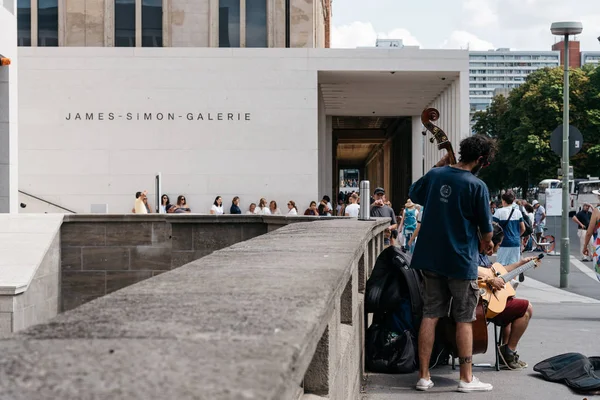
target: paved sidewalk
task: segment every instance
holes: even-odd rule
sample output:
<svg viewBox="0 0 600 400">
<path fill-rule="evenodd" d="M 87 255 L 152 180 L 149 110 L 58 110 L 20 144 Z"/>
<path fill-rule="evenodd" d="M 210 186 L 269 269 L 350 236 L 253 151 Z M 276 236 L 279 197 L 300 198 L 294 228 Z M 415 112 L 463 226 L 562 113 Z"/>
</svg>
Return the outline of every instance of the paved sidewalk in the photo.
<svg viewBox="0 0 600 400">
<path fill-rule="evenodd" d="M 362 400 L 441 399 L 462 399 L 466 396 L 481 399 L 550 399 L 555 400 L 592 398 L 594 396 L 575 394 L 564 385 L 547 382 L 537 373 L 533 372 L 533 365 L 545 359 L 565 352 L 579 352 L 588 356 L 600 356 L 600 305 L 586 302 L 576 303 L 552 303 L 545 301 L 540 303 L 532 302 L 534 309 L 533 319 L 518 348 L 521 359 L 529 363 L 529 368 L 522 371 L 497 371 L 487 368 L 474 368 L 474 372 L 482 381 L 494 384 L 494 390 L 488 393 L 466 394 L 456 392 L 458 370 L 453 371 L 450 366 L 442 366 L 431 371 L 435 387 L 427 392 L 418 392 L 413 389 L 417 379 L 417 373 L 402 375 L 369 374 Z M 474 356 L 474 363 L 495 363 L 495 355 L 493 349 L 493 333 L 490 328 L 487 354 Z M 531 290 L 538 290 L 535 283 Z"/>
</svg>

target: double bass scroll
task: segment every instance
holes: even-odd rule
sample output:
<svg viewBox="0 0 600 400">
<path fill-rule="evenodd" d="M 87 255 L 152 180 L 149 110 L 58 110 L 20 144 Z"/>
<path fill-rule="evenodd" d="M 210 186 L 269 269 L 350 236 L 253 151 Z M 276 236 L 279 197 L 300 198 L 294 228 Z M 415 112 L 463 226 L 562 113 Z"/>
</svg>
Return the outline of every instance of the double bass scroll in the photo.
<svg viewBox="0 0 600 400">
<path fill-rule="evenodd" d="M 434 108 L 427 108 L 422 112 L 421 117 L 421 121 L 427 130 L 433 134 L 433 138 L 429 138 L 431 143 L 437 142 L 437 146 L 439 150 L 445 149 L 448 153 L 449 159 L 450 164 L 456 164 L 457 162 L 452 145 L 449 140 L 445 132 L 440 128 L 432 122 L 439 120 L 440 114 L 438 110 Z M 425 135 L 425 131 L 423 134 Z"/>
</svg>

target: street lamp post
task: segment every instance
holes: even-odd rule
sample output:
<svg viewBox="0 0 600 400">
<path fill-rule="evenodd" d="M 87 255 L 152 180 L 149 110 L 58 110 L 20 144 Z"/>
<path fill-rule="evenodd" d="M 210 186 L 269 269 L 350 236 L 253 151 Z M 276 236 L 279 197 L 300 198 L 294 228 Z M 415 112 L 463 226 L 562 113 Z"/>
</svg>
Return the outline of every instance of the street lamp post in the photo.
<svg viewBox="0 0 600 400">
<path fill-rule="evenodd" d="M 582 33 L 583 28 L 581 22 L 556 22 L 551 24 L 551 32 L 555 35 L 564 36 L 564 86 L 563 93 L 564 97 L 563 104 L 563 126 L 562 149 L 562 204 L 561 227 L 560 272 L 560 287 L 564 288 L 568 287 L 568 276 L 570 268 L 570 243 L 568 226 L 569 222 L 568 213 L 569 215 L 569 36 Z"/>
</svg>

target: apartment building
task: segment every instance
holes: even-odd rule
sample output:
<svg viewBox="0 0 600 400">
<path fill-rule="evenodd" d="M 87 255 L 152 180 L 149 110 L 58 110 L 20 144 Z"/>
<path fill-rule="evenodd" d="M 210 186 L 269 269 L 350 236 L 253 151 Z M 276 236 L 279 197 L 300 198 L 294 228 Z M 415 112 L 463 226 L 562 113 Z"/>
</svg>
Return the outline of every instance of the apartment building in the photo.
<svg viewBox="0 0 600 400">
<path fill-rule="evenodd" d="M 471 113 L 484 110 L 491 104 L 495 89 L 500 88 L 512 89 L 521 85 L 530 73 L 541 68 L 550 67 L 556 67 L 560 65 L 560 51 L 513 51 L 502 48 L 497 50 L 483 51 L 471 51 L 469 55 L 470 81 L 470 109 Z"/>
</svg>

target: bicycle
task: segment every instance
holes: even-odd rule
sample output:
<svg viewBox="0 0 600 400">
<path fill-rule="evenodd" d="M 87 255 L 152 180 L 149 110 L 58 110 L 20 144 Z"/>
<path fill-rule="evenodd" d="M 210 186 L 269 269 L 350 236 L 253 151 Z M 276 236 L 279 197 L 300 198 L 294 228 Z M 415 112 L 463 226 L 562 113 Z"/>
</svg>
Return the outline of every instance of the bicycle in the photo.
<svg viewBox="0 0 600 400">
<path fill-rule="evenodd" d="M 526 243 L 521 245 L 521 250 L 524 251 L 527 244 L 531 239 L 532 243 L 532 249 L 537 248 L 541 248 L 544 253 L 550 253 L 554 251 L 555 247 L 555 237 L 552 235 L 548 235 L 542 236 L 542 239 L 539 243 L 536 239 L 536 235 L 533 231 L 529 236 L 525 242 Z M 548 228 L 544 228 L 544 232 L 548 230 Z M 534 250 L 529 250 L 532 251 Z"/>
</svg>

